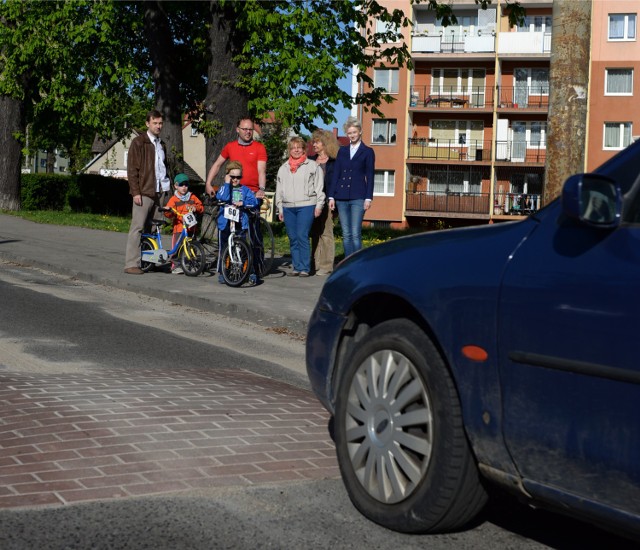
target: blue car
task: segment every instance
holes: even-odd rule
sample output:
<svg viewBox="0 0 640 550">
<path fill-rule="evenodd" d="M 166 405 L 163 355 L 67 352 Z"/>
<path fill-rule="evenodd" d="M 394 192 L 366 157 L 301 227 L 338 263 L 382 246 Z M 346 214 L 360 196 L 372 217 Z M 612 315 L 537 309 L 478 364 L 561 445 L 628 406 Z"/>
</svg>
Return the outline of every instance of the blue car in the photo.
<svg viewBox="0 0 640 550">
<path fill-rule="evenodd" d="M 306 353 L 307 371 L 314 392 L 333 417 L 333 429 L 341 475 L 352 502 L 368 518 L 395 531 L 423 533 L 444 532 L 465 527 L 487 502 L 487 486 L 498 483 L 533 504 L 585 519 L 636 539 L 640 534 L 640 142 L 635 143 L 590 174 L 573 175 L 565 183 L 561 197 L 524 221 L 436 232 L 401 238 L 361 251 L 340 264 L 327 281 L 310 320 Z"/>
</svg>

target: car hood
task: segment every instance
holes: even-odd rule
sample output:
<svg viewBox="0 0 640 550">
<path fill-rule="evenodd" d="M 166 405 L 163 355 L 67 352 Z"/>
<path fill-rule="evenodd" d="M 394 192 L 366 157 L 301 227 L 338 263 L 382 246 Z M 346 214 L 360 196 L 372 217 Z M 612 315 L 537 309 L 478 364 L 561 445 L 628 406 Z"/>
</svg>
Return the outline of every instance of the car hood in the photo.
<svg viewBox="0 0 640 550">
<path fill-rule="evenodd" d="M 398 238 L 391 241 L 362 250 L 341 264 L 334 272 L 325 285 L 320 300 L 319 307 L 340 314 L 345 314 L 360 297 L 377 292 L 393 294 L 415 305 L 417 309 L 428 308 L 432 311 L 448 307 L 450 300 L 475 299 L 498 285 L 505 267 L 517 247 L 538 224 L 538 220 L 532 217 L 520 222 L 512 222 L 479 227 L 448 230 Z"/>
</svg>

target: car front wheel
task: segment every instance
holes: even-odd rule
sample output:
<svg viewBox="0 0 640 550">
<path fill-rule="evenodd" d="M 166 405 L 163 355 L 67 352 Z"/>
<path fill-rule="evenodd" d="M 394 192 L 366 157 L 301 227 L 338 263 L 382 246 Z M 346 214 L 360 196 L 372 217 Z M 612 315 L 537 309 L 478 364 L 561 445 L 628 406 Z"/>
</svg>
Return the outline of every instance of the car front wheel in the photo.
<svg viewBox="0 0 640 550">
<path fill-rule="evenodd" d="M 443 532 L 461 527 L 470 521 L 483 507 L 487 497 L 479 479 L 478 471 L 464 431 L 459 399 L 452 379 L 438 351 L 424 332 L 409 320 L 390 320 L 373 327 L 358 343 L 347 361 L 337 393 L 335 427 L 337 454 L 342 477 L 352 502 L 368 518 L 388 528 L 404 532 Z"/>
</svg>

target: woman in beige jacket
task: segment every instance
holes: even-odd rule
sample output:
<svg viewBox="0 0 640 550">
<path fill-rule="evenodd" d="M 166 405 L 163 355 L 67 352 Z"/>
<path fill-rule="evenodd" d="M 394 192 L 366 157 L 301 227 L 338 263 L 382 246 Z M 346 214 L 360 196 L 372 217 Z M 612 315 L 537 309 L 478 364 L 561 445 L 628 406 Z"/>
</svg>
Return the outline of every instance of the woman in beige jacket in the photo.
<svg viewBox="0 0 640 550">
<path fill-rule="evenodd" d="M 277 175 L 275 201 L 280 221 L 284 221 L 289 240 L 292 259 L 292 271 L 287 275 L 294 276 L 308 277 L 311 269 L 309 235 L 313 219 L 321 215 L 325 200 L 323 170 L 314 161 L 307 158 L 305 140 L 299 137 L 293 137 L 288 144 L 289 158 L 280 168 Z"/>
</svg>

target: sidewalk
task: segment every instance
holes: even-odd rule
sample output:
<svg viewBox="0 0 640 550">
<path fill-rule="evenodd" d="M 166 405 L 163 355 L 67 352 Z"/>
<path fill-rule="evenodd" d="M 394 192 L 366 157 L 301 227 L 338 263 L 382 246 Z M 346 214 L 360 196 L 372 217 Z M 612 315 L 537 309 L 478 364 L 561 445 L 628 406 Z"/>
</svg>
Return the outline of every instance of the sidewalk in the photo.
<svg viewBox="0 0 640 550">
<path fill-rule="evenodd" d="M 64 275 L 73 276 L 80 280 L 112 287 L 170 301 L 186 306 L 254 322 L 267 327 L 280 327 L 299 334 L 305 334 L 308 321 L 326 278 L 322 276 L 313 276 L 305 279 L 286 277 L 282 259 L 276 261 L 273 269 L 260 286 L 235 288 L 219 284 L 216 277 L 207 272 L 195 278 L 161 272 L 152 272 L 141 275 L 128 275 L 124 273 L 124 255 L 127 234 L 73 227 L 38 224 L 8 215 L 0 215 L 0 259 L 40 268 Z"/>
</svg>

